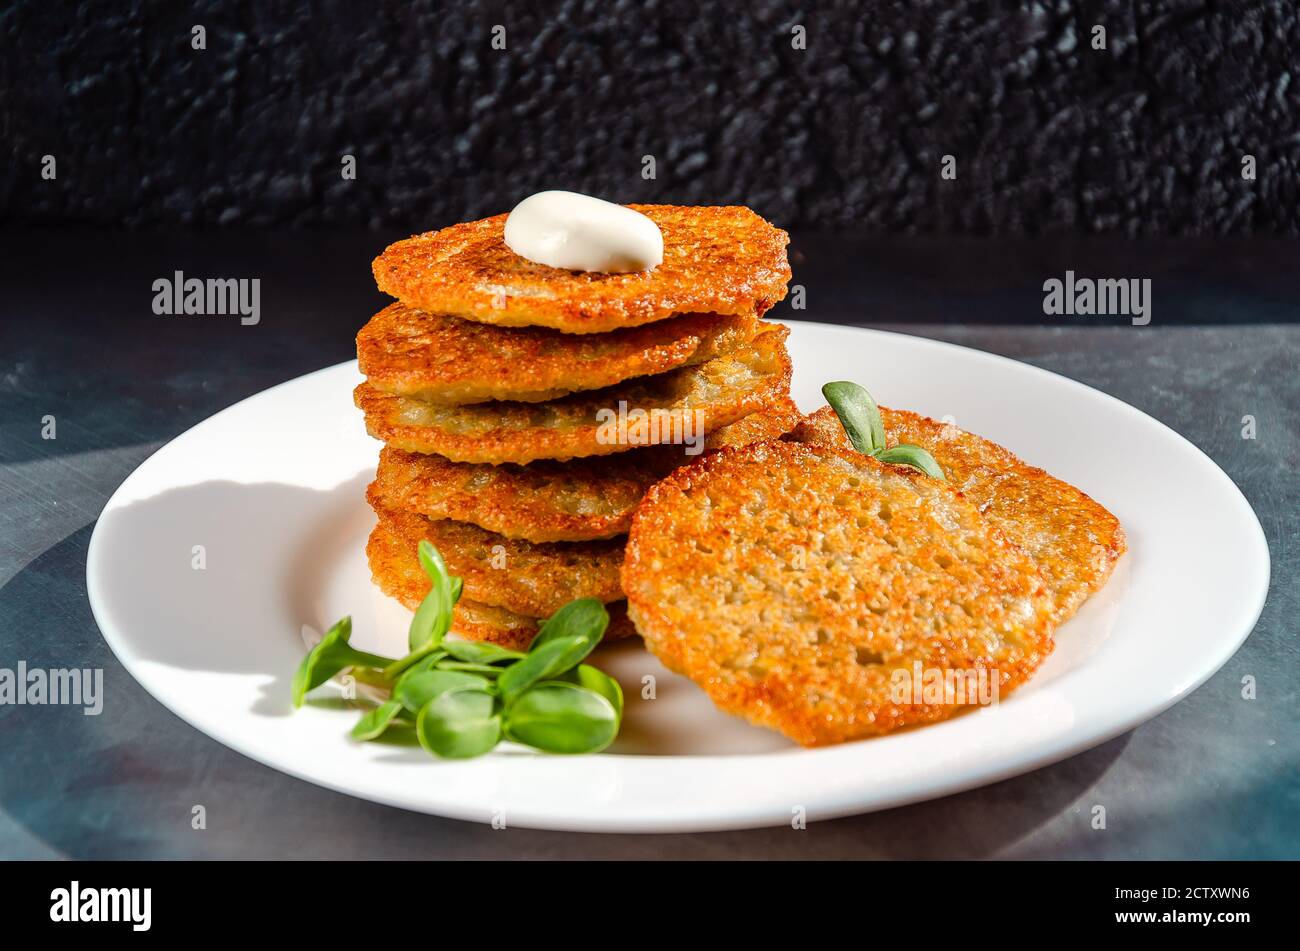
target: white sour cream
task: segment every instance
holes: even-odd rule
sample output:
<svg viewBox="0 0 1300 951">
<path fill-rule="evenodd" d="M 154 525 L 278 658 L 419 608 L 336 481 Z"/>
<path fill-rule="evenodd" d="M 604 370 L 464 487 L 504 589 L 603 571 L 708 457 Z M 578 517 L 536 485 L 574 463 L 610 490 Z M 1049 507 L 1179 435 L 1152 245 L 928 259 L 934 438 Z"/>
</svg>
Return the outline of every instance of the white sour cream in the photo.
<svg viewBox="0 0 1300 951">
<path fill-rule="evenodd" d="M 536 263 L 562 269 L 593 272 L 622 273 L 652 269 L 663 261 L 663 237 L 657 225 L 646 216 L 617 204 L 577 193 L 552 190 L 535 194 L 518 203 L 507 217 L 504 229 L 504 243 L 518 255 Z"/>
</svg>

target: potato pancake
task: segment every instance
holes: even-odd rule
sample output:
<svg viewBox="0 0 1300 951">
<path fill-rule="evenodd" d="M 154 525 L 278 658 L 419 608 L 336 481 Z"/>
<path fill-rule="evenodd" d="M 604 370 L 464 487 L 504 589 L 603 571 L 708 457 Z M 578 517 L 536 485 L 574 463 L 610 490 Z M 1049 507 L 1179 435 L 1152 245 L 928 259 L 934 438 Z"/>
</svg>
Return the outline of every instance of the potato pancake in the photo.
<svg viewBox="0 0 1300 951">
<path fill-rule="evenodd" d="M 601 333 L 663 320 L 678 313 L 761 314 L 784 297 L 791 274 L 786 253 L 788 235 L 746 208 L 655 205 L 629 205 L 659 226 L 664 240 L 664 262 L 651 270 L 628 273 L 575 272 L 533 263 L 510 250 L 503 241 L 505 214 L 418 235 L 390 245 L 372 264 L 378 288 L 415 309 L 508 327 L 541 326 L 573 334 Z"/>
<path fill-rule="evenodd" d="M 632 618 L 650 650 L 670 668 L 696 681 L 721 709 L 782 732 L 806 747 L 835 743 L 947 718 L 982 698 L 954 688 L 900 695 L 900 677 L 918 669 L 967 684 L 977 676 L 1001 697 L 1023 682 L 1052 650 L 1052 606 L 1033 560 L 979 514 L 974 504 L 944 483 L 904 467 L 885 465 L 854 452 L 773 440 L 721 450 L 676 471 L 654 486 L 635 515 L 622 576 Z"/>
<path fill-rule="evenodd" d="M 672 428 L 700 425 L 705 434 L 747 416 L 789 392 L 790 362 L 784 343 L 788 329 L 772 323 L 753 340 L 702 364 L 542 403 L 500 402 L 451 407 L 382 393 L 366 382 L 354 390 L 355 403 L 364 411 L 369 434 L 392 447 L 418 453 L 435 453 L 457 462 L 526 464 L 542 458 L 563 460 L 622 452 L 636 447 L 638 443 L 610 430 L 610 414 L 642 412 L 663 422 L 645 431 L 649 445 L 673 440 Z"/>
<path fill-rule="evenodd" d="M 544 328 L 505 328 L 414 310 L 398 302 L 375 315 L 356 336 L 360 368 L 372 387 L 382 392 L 443 404 L 475 404 L 491 400 L 541 402 L 576 392 L 604 388 L 630 379 L 700 364 L 753 339 L 764 326 L 756 314 L 725 315 L 685 314 L 649 325 L 596 335 L 575 336 Z"/>
</svg>

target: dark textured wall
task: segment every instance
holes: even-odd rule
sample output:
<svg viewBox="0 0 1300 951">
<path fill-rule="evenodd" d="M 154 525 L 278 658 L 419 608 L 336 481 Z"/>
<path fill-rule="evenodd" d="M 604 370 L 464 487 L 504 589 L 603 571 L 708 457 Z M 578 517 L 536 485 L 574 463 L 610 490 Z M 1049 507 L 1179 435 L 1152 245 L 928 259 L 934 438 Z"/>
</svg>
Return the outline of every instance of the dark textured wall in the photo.
<svg viewBox="0 0 1300 951">
<path fill-rule="evenodd" d="M 542 187 L 568 187 L 623 201 L 744 202 L 786 226 L 939 233 L 1300 234 L 1297 189 L 1300 155 L 1299 17 L 1295 0 L 1124 2 L 788 4 L 762 2 L 712 6 L 686 0 L 436 5 L 424 2 L 212 3 L 87 2 L 76 6 L 21 0 L 1 12 L 0 127 L 9 162 L 0 183 L 0 213 L 7 222 L 275 226 L 358 224 L 416 229 L 503 210 Z M 356 181 L 340 177 L 344 154 L 357 156 Z M 1242 178 L 1242 155 L 1256 156 L 1257 181 Z M 55 155 L 57 179 L 41 179 L 41 157 Z M 939 176 L 945 153 L 956 157 L 956 181 Z M 206 50 L 191 49 L 193 24 L 206 27 Z M 792 49 L 793 24 L 806 27 L 807 50 Z M 495 24 L 506 27 L 506 51 L 490 47 Z M 1093 25 L 1107 29 L 1107 49 L 1091 48 Z M 656 158 L 656 179 L 642 178 L 642 156 Z"/>
</svg>

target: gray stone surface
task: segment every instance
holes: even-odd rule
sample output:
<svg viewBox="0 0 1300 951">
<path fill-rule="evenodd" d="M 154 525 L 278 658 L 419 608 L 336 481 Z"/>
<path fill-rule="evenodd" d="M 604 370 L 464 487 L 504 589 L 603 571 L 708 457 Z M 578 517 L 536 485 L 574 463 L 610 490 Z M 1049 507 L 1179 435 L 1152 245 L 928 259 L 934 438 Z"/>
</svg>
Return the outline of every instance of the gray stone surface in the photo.
<svg viewBox="0 0 1300 951">
<path fill-rule="evenodd" d="M 86 546 L 98 511 L 122 479 L 158 445 L 218 409 L 281 380 L 349 357 L 353 332 L 379 302 L 364 264 L 384 239 L 371 235 L 228 235 L 153 237 L 91 233 L 0 236 L 0 665 L 104 667 L 107 697 L 104 715 L 90 718 L 71 708 L 0 707 L 0 857 L 422 858 L 427 857 L 909 857 L 1300 858 L 1300 691 L 1297 687 L 1300 523 L 1300 325 L 1281 321 L 1300 293 L 1298 269 L 1260 266 L 1295 254 L 1271 244 L 1150 245 L 960 244 L 939 241 L 835 244 L 815 237 L 797 238 L 797 280 L 807 281 L 811 318 L 920 334 L 1013 356 L 1110 392 L 1183 433 L 1213 458 L 1244 491 L 1263 523 L 1273 561 L 1271 593 L 1255 632 L 1212 680 L 1163 715 L 1093 750 L 1030 774 L 942 800 L 790 830 L 640 837 L 505 831 L 393 810 L 321 789 L 249 761 L 185 725 L 143 691 L 112 657 L 90 616 L 84 582 Z M 1105 272 L 1117 259 L 1162 276 L 1152 326 L 1043 320 L 1038 286 L 1063 261 Z M 264 321 L 253 329 L 216 318 L 158 318 L 149 311 L 151 279 L 181 267 L 199 274 L 262 274 Z M 1258 440 L 1240 439 L 1240 418 L 1257 416 Z M 1106 805 L 1109 829 L 1091 830 L 1090 809 Z M 57 415 L 58 439 L 39 438 L 44 414 Z M 189 828 L 194 804 L 207 807 L 207 831 Z M 1242 700 L 1240 680 L 1257 677 L 1258 700 Z"/>
<path fill-rule="evenodd" d="M 785 225 L 898 233 L 1300 234 L 1300 85 L 1293 76 L 1300 53 L 1300 15 L 1293 0 L 1205 3 L 1194 0 L 1056 0 L 1049 2 L 784 3 L 700 4 L 690 0 L 512 3 L 374 2 L 167 4 L 94 0 L 75 6 L 20 0 L 0 10 L 0 128 L 10 168 L 0 178 L 0 217 L 14 221 L 206 226 L 363 225 L 413 229 L 501 211 L 539 187 L 571 187 L 626 201 L 740 202 Z M 39 177 L 43 155 L 57 158 L 57 180 Z M 358 159 L 355 182 L 340 177 L 343 155 Z M 957 160 L 956 181 L 939 178 L 944 154 Z M 1242 180 L 1244 154 L 1256 158 L 1258 181 Z M 505 27 L 507 50 L 490 47 L 494 25 Z M 795 24 L 806 27 L 807 49 L 791 48 Z M 656 158 L 656 180 L 641 178 L 644 155 Z M 206 50 L 191 48 L 193 26 L 206 29 Z M 1096 26 L 1106 29 L 1106 50 L 1091 46 Z"/>
</svg>

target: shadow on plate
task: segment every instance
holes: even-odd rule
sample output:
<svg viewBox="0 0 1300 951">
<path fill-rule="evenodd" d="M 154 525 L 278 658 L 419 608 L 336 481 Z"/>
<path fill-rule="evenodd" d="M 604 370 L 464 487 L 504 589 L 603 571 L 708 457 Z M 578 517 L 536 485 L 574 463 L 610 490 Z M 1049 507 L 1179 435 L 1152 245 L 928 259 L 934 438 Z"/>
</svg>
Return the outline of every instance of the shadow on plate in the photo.
<svg viewBox="0 0 1300 951">
<path fill-rule="evenodd" d="M 346 550 L 363 537 L 371 514 L 362 502 L 368 471 L 327 492 L 279 484 L 243 484 L 218 480 L 169 491 L 105 514 L 99 526 L 102 576 L 97 579 L 98 609 L 105 623 L 124 632 L 129 652 L 141 661 L 180 668 L 221 673 L 267 674 L 277 678 L 266 693 L 288 695 L 287 685 L 303 649 L 300 631 L 304 627 L 322 630 L 335 619 L 324 614 L 320 591 Z"/>
</svg>

